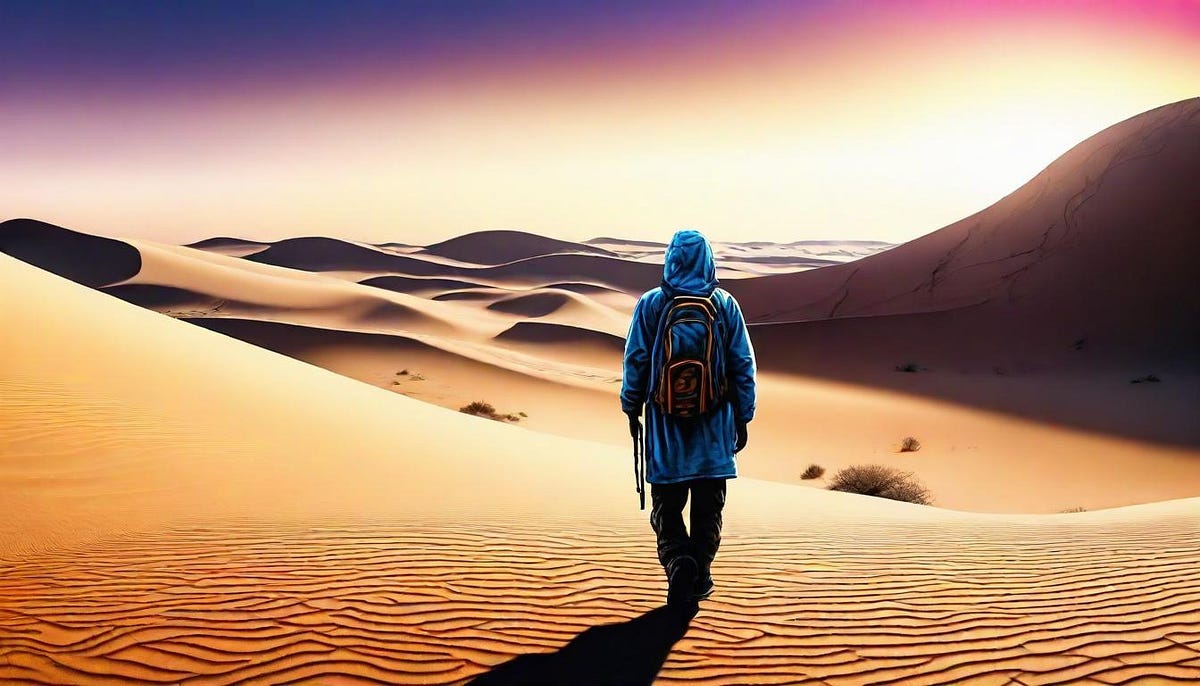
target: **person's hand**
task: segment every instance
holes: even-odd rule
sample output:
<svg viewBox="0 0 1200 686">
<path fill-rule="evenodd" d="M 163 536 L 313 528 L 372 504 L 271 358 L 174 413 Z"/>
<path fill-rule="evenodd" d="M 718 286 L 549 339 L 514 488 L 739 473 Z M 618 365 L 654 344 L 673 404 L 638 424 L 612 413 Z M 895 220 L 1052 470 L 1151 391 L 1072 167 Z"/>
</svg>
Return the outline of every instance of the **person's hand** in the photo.
<svg viewBox="0 0 1200 686">
<path fill-rule="evenodd" d="M 745 448 L 748 441 L 748 427 L 746 422 L 735 422 L 736 440 L 734 452 L 737 453 Z"/>
<path fill-rule="evenodd" d="M 630 434 L 632 438 L 637 439 L 639 438 L 642 432 L 642 426 L 640 420 L 640 413 L 633 411 L 627 411 L 626 413 L 628 418 Z"/>
</svg>

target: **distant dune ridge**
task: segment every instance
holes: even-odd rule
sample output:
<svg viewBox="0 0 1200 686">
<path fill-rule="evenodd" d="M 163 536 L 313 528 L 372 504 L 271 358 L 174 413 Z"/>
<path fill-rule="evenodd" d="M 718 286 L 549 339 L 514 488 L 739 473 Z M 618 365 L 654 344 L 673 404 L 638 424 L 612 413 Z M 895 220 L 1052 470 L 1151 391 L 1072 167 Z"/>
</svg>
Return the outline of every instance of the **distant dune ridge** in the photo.
<svg viewBox="0 0 1200 686">
<path fill-rule="evenodd" d="M 557 240 L 521 231 L 496 230 L 471 233 L 431 245 L 420 252 L 483 265 L 496 265 L 539 256 L 558 253 L 583 253 L 617 257 L 616 253 L 590 245 Z"/>
</svg>

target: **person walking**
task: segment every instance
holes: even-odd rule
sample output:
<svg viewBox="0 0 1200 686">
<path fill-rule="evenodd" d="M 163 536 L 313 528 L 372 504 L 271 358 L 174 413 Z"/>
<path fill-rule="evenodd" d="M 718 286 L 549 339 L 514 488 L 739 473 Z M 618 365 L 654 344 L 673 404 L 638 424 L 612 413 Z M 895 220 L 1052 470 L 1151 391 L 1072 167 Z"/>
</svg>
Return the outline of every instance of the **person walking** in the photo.
<svg viewBox="0 0 1200 686">
<path fill-rule="evenodd" d="M 620 402 L 635 443 L 635 472 L 650 484 L 651 504 L 650 523 L 656 535 L 658 556 L 668 580 L 667 604 L 676 605 L 698 602 L 714 592 L 711 566 L 719 549 L 727 480 L 737 476 L 735 455 L 746 446 L 756 400 L 756 362 L 744 318 L 737 300 L 718 285 L 714 255 L 707 239 L 696 230 L 679 230 L 666 248 L 662 284 L 642 295 L 635 306 L 625 346 Z M 683 520 L 683 508 L 691 496 L 690 533 Z"/>
</svg>

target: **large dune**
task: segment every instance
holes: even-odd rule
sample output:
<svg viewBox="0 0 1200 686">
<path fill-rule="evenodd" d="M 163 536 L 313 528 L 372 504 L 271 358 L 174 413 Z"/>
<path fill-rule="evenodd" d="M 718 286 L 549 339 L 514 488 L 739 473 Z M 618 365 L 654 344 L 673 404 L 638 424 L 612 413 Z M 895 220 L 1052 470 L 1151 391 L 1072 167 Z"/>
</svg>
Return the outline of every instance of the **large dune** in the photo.
<svg viewBox="0 0 1200 686">
<path fill-rule="evenodd" d="M 952 311 L 955 315 L 925 322 L 904 339 L 917 347 L 974 331 L 978 340 L 995 339 L 987 354 L 1006 344 L 1022 346 L 1021 357 L 1034 364 L 1043 356 L 1069 351 L 1081 340 L 1087 357 L 1128 362 L 1147 360 L 1197 364 L 1200 336 L 1194 257 L 1200 249 L 1200 235 L 1193 224 L 1200 213 L 1200 135 L 1200 97 L 1154 109 L 1110 127 L 1072 148 L 1028 183 L 990 207 L 909 243 L 850 263 L 798 273 L 736 282 L 732 287 L 753 321 L 822 323 L 842 318 Z"/>
<path fill-rule="evenodd" d="M 715 570 L 719 593 L 693 618 L 657 610 L 664 589 L 648 529 L 634 503 L 625 451 L 533 433 L 426 405 L 135 307 L 0 255 L 0 330 L 30 332 L 0 341 L 0 681 L 19 683 L 185 682 L 458 683 L 504 664 L 481 683 L 648 683 L 662 664 L 659 683 L 1053 683 L 1200 678 L 1200 499 L 1066 515 L 1010 516 L 971 514 L 746 480 L 731 484 L 724 551 Z"/>
<path fill-rule="evenodd" d="M 791 274 L 741 280 L 728 284 L 756 326 L 752 333 L 764 367 L 778 371 L 915 393 L 1093 431 L 1195 447 L 1200 445 L 1200 424 L 1182 417 L 1194 412 L 1200 388 L 1200 298 L 1193 259 L 1200 249 L 1195 219 L 1200 213 L 1200 97 L 1156 109 L 1110 127 L 1076 146 L 1015 192 L 985 210 L 904 245 L 842 265 Z M 1158 378 L 1163 383 L 1131 387 L 1131 380 Z M 895 373 L 897 366 L 916 372 Z"/>
</svg>

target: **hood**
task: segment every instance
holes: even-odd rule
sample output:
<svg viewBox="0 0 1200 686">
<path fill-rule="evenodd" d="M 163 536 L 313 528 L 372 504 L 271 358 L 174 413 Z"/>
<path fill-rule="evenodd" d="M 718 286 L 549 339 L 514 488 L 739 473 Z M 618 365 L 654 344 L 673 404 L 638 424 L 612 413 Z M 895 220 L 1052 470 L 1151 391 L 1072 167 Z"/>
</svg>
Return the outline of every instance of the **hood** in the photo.
<svg viewBox="0 0 1200 686">
<path fill-rule="evenodd" d="M 718 284 L 714 256 L 708 240 L 696 230 L 681 230 L 676 232 L 666 250 L 662 286 L 665 293 L 670 297 L 683 294 L 690 295 L 709 296 Z"/>
</svg>

